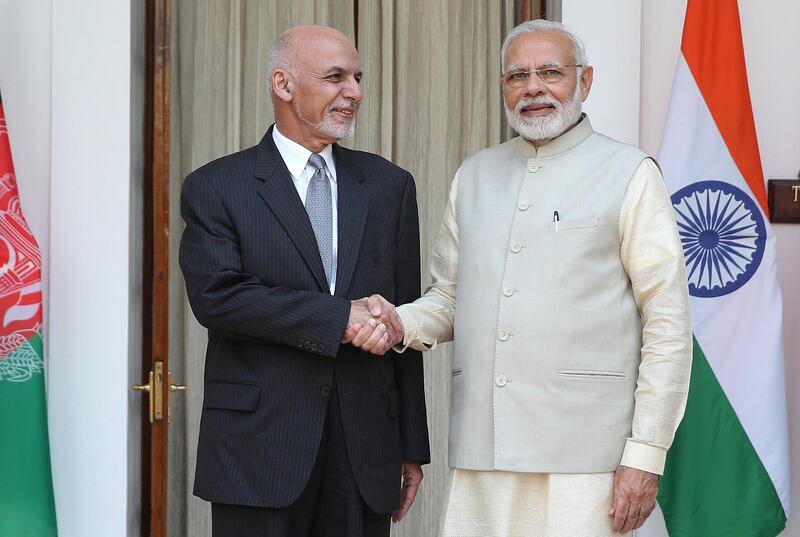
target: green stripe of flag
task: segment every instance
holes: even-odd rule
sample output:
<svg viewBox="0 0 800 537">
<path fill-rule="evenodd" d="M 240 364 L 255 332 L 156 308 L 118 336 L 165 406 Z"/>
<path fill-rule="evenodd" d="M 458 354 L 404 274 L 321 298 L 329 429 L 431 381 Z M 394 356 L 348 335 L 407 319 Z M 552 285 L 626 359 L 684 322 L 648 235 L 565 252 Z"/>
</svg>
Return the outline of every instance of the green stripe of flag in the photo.
<svg viewBox="0 0 800 537">
<path fill-rule="evenodd" d="M 661 482 L 658 500 L 665 517 L 670 537 L 773 537 L 785 527 L 786 518 L 782 505 L 770 478 L 696 340 L 694 344 L 690 391 L 685 414 L 668 455 L 666 469 Z"/>
<path fill-rule="evenodd" d="M 19 383 L 0 379 L 0 469 L 0 536 L 53 537 L 57 535 L 55 511 L 50 464 L 44 377 L 40 371 L 27 380 Z M 39 335 L 27 342 L 42 357 L 42 341 Z M 16 351 L 9 354 L 5 359 L 13 358 Z"/>
</svg>

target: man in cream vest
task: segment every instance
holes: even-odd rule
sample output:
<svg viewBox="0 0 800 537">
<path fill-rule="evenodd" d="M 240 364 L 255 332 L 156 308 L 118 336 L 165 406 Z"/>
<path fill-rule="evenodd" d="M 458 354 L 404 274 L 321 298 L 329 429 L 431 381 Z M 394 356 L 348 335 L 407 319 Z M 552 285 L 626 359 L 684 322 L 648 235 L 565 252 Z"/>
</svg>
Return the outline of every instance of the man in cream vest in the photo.
<svg viewBox="0 0 800 537">
<path fill-rule="evenodd" d="M 641 151 L 595 132 L 580 107 L 591 89 L 593 70 L 588 66 L 582 42 L 557 22 L 534 21 L 521 24 L 508 35 L 502 48 L 502 85 L 507 118 L 520 137 L 470 156 L 457 171 L 431 258 L 432 285 L 421 299 L 397 309 L 396 327 L 404 339 L 387 342 L 388 331 L 378 323 L 352 327 L 345 337 L 374 352 L 391 343 L 426 351 L 445 341 L 455 340 L 449 458 L 453 473 L 444 526 L 446 537 L 494 536 L 589 537 L 626 533 L 641 526 L 654 508 L 659 476 L 686 403 L 692 350 L 690 315 L 683 255 L 670 200 L 657 165 Z M 379 297 L 370 297 L 373 314 L 392 308 Z"/>
</svg>

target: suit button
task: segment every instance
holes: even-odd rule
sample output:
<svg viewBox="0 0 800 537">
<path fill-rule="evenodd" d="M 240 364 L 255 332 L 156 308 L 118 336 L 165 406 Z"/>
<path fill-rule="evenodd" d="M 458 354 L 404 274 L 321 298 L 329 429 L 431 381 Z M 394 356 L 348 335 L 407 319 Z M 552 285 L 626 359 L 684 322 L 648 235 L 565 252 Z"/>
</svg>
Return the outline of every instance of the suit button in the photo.
<svg viewBox="0 0 800 537">
<path fill-rule="evenodd" d="M 331 392 L 331 387 L 328 385 L 324 385 L 322 386 L 321 387 L 320 392 L 322 396 L 326 397 L 330 396 Z"/>
<path fill-rule="evenodd" d="M 510 332 L 506 329 L 501 329 L 499 330 L 498 331 L 498 337 L 501 341 L 505 341 L 508 340 L 510 336 Z"/>
<path fill-rule="evenodd" d="M 509 297 L 513 295 L 514 294 L 514 290 L 513 289 L 508 287 L 504 287 L 502 290 L 503 295 L 507 297 Z"/>
<path fill-rule="evenodd" d="M 528 171 L 532 173 L 535 173 L 539 171 L 540 167 L 536 162 L 531 159 L 528 160 L 527 167 Z"/>
<path fill-rule="evenodd" d="M 312 343 L 310 346 L 310 350 L 317 353 L 318 347 L 316 343 Z"/>
<path fill-rule="evenodd" d="M 320 353 L 322 353 L 325 351 L 325 347 L 324 344 L 319 343 L 317 347 L 317 351 Z"/>
<path fill-rule="evenodd" d="M 530 207 L 530 203 L 526 200 L 521 200 L 518 205 L 519 210 L 521 211 L 525 211 Z"/>
<path fill-rule="evenodd" d="M 311 344 L 309 341 L 305 341 L 303 345 L 303 348 L 307 350 L 310 350 L 311 346 Z"/>
<path fill-rule="evenodd" d="M 303 347 L 303 342 L 302 340 L 298 340 L 297 343 L 297 347 L 302 349 Z"/>
<path fill-rule="evenodd" d="M 516 241 L 510 245 L 510 248 L 511 252 L 515 253 L 519 253 L 522 249 L 522 245 L 520 242 Z"/>
<path fill-rule="evenodd" d="M 507 381 L 507 378 L 503 375 L 497 375 L 495 378 L 495 383 L 498 387 L 502 387 L 506 385 Z"/>
</svg>

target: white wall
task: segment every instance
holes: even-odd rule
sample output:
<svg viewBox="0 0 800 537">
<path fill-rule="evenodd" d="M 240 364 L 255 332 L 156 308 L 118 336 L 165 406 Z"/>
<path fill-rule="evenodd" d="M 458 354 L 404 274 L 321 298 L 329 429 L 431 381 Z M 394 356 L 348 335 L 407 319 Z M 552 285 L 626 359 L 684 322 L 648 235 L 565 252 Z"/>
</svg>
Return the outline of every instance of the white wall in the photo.
<svg viewBox="0 0 800 537">
<path fill-rule="evenodd" d="M 795 30 L 800 17 L 800 3 L 793 0 L 778 0 L 767 3 L 757 0 L 739 0 L 742 29 L 752 101 L 765 178 L 796 178 L 800 164 L 800 74 L 792 52 L 800 50 L 800 34 Z M 619 86 L 603 99 L 598 98 L 594 88 L 589 101 L 595 109 L 616 111 L 629 93 L 627 79 L 641 71 L 639 126 L 639 145 L 648 153 L 657 155 L 665 120 L 680 43 L 686 1 L 635 0 L 641 7 L 641 65 L 627 65 L 624 75 L 610 78 L 609 82 Z M 800 305 L 800 225 L 778 224 L 774 226 L 778 244 L 779 277 L 784 299 L 784 336 L 792 463 L 792 511 L 794 515 L 781 537 L 800 537 L 800 443 Z M 590 59 L 601 67 L 600 62 L 619 65 L 621 59 L 608 55 L 616 44 L 620 31 L 626 37 L 630 32 L 623 27 L 632 24 L 631 15 L 640 10 L 626 1 L 602 2 L 603 12 L 587 0 L 564 0 L 564 21 L 586 40 Z M 658 516 L 639 533 L 639 537 L 659 537 L 667 535 Z M 588 106 L 597 130 L 620 128 L 614 121 L 594 119 L 599 115 Z M 634 131 L 626 126 L 632 137 Z"/>
<path fill-rule="evenodd" d="M 562 21 L 584 41 L 589 62 L 594 68 L 594 79 L 590 95 L 584 105 L 584 110 L 588 113 L 594 128 L 618 140 L 637 145 L 640 137 L 640 84 L 641 0 L 617 0 L 613 1 L 615 17 L 613 24 L 597 24 L 609 18 L 609 2 L 599 2 L 595 0 L 563 0 L 562 5 Z"/>
<path fill-rule="evenodd" d="M 84 0 L 79 7 L 70 2 L 0 0 L 0 78 L 24 212 L 44 251 L 48 393 L 52 464 L 59 532 L 62 537 L 94 537 L 138 535 L 138 483 L 138 470 L 132 470 L 131 447 L 138 448 L 138 399 L 130 396 L 130 367 L 131 327 L 138 324 L 136 285 L 140 274 L 138 259 L 131 255 L 131 166 L 141 155 L 133 156 L 131 147 L 137 147 L 140 118 L 132 119 L 131 72 L 131 2 L 124 0 Z"/>
</svg>

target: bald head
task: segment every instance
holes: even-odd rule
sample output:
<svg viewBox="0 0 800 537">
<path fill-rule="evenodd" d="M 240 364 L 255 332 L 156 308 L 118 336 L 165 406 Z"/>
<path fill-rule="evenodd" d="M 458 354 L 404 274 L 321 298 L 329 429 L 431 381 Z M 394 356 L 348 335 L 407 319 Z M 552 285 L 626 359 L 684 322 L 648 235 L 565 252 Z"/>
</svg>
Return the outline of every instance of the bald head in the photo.
<svg viewBox="0 0 800 537">
<path fill-rule="evenodd" d="M 315 45 L 320 46 L 322 41 L 347 45 L 353 48 L 347 36 L 334 28 L 318 25 L 303 25 L 290 28 L 282 33 L 274 43 L 271 51 L 268 76 L 272 76 L 276 69 L 283 69 L 297 76 L 297 62 L 302 62 L 303 58 L 313 53 Z"/>
<path fill-rule="evenodd" d="M 356 113 L 361 100 L 359 59 L 356 49 L 347 37 L 337 30 L 324 26 L 309 25 L 293 27 L 284 32 L 274 43 L 270 59 L 269 80 L 277 127 L 282 134 L 316 152 L 333 142 L 350 135 L 354 130 Z"/>
</svg>

